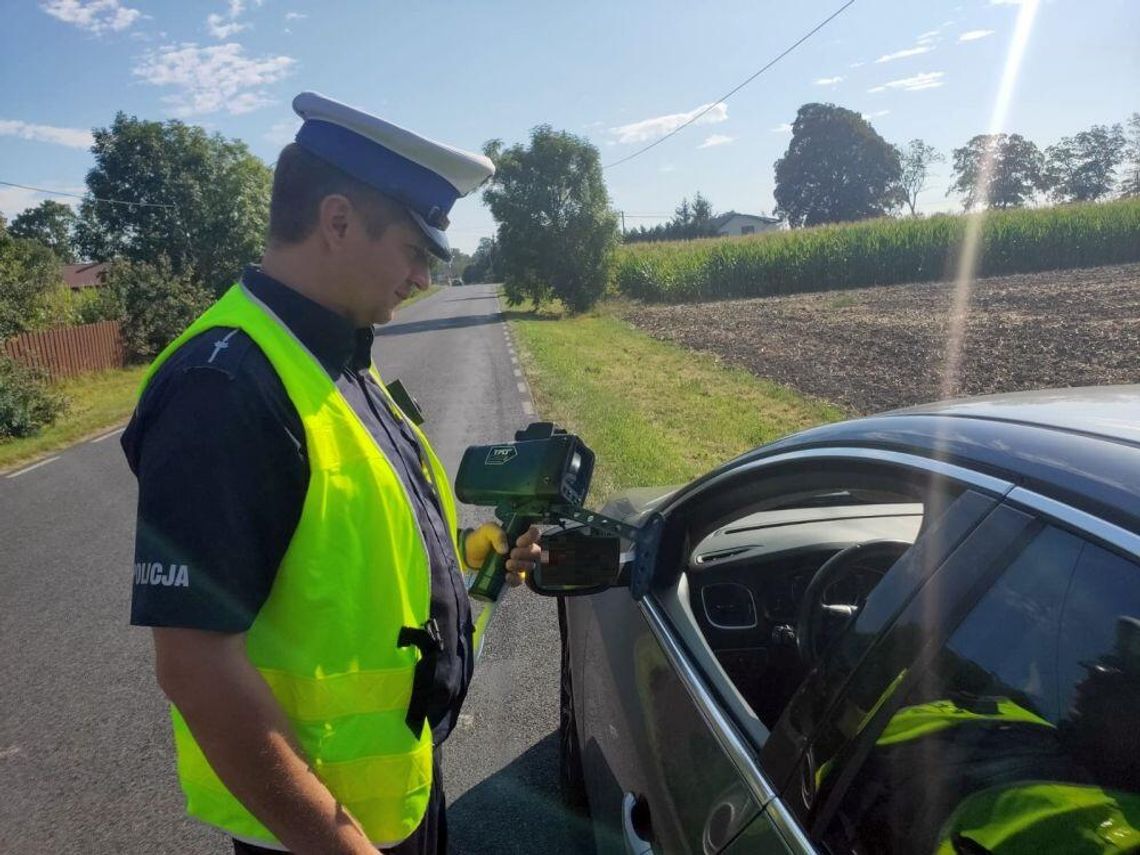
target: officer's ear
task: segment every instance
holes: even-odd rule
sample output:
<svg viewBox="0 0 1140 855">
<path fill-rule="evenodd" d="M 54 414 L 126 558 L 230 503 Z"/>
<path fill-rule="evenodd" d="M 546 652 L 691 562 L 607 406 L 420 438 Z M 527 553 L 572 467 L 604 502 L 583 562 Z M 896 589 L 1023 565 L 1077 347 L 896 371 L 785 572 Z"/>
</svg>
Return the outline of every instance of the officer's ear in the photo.
<svg viewBox="0 0 1140 855">
<path fill-rule="evenodd" d="M 345 196 L 338 194 L 331 194 L 323 198 L 320 203 L 318 213 L 318 230 L 326 244 L 331 248 L 336 248 L 345 242 L 354 211 L 351 201 Z"/>
</svg>

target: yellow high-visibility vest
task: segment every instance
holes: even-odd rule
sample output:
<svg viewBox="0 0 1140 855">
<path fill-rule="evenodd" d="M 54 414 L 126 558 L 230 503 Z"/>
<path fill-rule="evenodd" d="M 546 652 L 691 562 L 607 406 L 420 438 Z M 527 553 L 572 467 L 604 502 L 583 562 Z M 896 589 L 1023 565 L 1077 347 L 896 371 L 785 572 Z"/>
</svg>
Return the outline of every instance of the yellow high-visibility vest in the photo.
<svg viewBox="0 0 1140 855">
<path fill-rule="evenodd" d="M 267 600 L 247 633 L 247 653 L 288 717 L 311 768 L 377 845 L 391 845 L 411 835 L 424 817 L 432 783 L 432 739 L 427 723 L 414 735 L 405 720 L 420 652 L 415 646 L 397 646 L 401 627 L 419 627 L 429 620 L 431 589 L 430 559 L 412 505 L 398 475 L 318 361 L 268 309 L 239 285 L 235 285 L 156 358 L 143 382 L 143 389 L 169 355 L 191 338 L 214 327 L 241 328 L 271 362 L 303 424 L 311 473 L 301 515 Z M 171 707 L 179 774 L 189 814 L 248 842 L 277 844 L 276 837 L 229 792 L 211 767 L 179 712 Z M 455 502 L 444 470 L 422 433 L 411 422 L 427 457 L 426 470 L 438 492 L 457 555 Z M 395 418 L 405 418 L 384 389 L 388 404 Z"/>
</svg>

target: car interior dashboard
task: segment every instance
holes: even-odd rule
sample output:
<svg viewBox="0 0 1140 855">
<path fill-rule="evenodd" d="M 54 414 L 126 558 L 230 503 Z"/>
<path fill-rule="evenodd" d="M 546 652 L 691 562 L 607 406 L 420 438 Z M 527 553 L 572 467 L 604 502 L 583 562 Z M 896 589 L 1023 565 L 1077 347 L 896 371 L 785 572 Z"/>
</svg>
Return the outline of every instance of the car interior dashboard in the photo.
<svg viewBox="0 0 1140 855">
<path fill-rule="evenodd" d="M 815 507 L 761 511 L 733 520 L 704 537 L 691 552 L 685 574 L 688 611 L 725 674 L 760 721 L 770 729 L 805 673 L 796 644 L 796 628 L 802 600 L 814 576 L 827 561 L 848 546 L 880 540 L 915 542 L 924 517 L 921 503 L 891 503 Z M 862 601 L 888 567 L 858 568 L 826 591 L 828 602 L 850 603 Z"/>
</svg>

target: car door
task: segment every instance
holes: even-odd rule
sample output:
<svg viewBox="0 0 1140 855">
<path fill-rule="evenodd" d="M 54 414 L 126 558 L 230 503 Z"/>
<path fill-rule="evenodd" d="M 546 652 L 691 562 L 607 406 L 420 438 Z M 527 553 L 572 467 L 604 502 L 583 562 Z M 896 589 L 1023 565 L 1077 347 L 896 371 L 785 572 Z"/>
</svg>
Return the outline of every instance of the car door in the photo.
<svg viewBox="0 0 1140 855">
<path fill-rule="evenodd" d="M 679 604 L 680 581 L 665 550 L 650 591 L 637 603 L 624 588 L 566 602 L 573 656 L 579 657 L 573 672 L 577 712 L 583 737 L 582 757 L 598 851 L 713 852 L 798 852 L 798 829 L 780 804 L 770 806 L 776 791 L 760 757 L 769 732 L 753 717 L 737 715 L 741 703 L 714 664 Z M 906 476 L 930 480 L 937 464 L 908 456 L 843 449 L 829 458 L 827 452 L 794 453 L 761 463 L 668 510 L 674 526 L 695 506 L 731 504 L 741 481 L 763 479 L 776 471 L 791 484 L 802 484 L 830 464 L 890 468 L 893 473 L 912 467 Z M 1008 485 L 990 479 L 983 490 L 957 489 L 957 498 L 928 529 L 934 557 L 917 563 L 928 569 L 989 512 Z M 913 585 L 904 580 L 889 588 L 889 597 L 902 598 Z M 663 540 L 671 537 L 667 521 Z"/>
<path fill-rule="evenodd" d="M 575 690 L 581 692 L 582 763 L 590 794 L 590 809 L 598 852 L 719 852 L 759 813 L 762 802 L 756 797 L 757 782 L 743 775 L 737 761 L 744 745 L 738 732 L 723 714 L 651 596 L 637 604 L 624 588 L 591 596 L 571 634 L 585 639 L 584 659 L 576 670 Z M 783 852 L 782 846 L 764 851 Z"/>
</svg>

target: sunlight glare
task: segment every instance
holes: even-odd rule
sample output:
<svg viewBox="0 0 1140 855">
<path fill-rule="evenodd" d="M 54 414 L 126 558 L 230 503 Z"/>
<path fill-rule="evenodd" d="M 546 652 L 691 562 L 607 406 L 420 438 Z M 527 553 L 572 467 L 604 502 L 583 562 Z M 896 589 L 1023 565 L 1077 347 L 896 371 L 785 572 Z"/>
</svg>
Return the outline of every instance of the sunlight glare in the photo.
<svg viewBox="0 0 1140 855">
<path fill-rule="evenodd" d="M 967 216 L 965 233 L 958 263 L 947 340 L 946 356 L 941 393 L 943 400 L 957 394 L 966 320 L 969 309 L 973 280 L 977 271 L 981 246 L 981 231 L 989 198 L 989 185 L 993 167 L 993 151 L 991 147 L 982 160 L 974 195 L 979 210 Z M 1040 0 L 1022 0 L 991 116 L 988 133 L 992 135 L 1003 131 L 1018 74 Z"/>
</svg>

